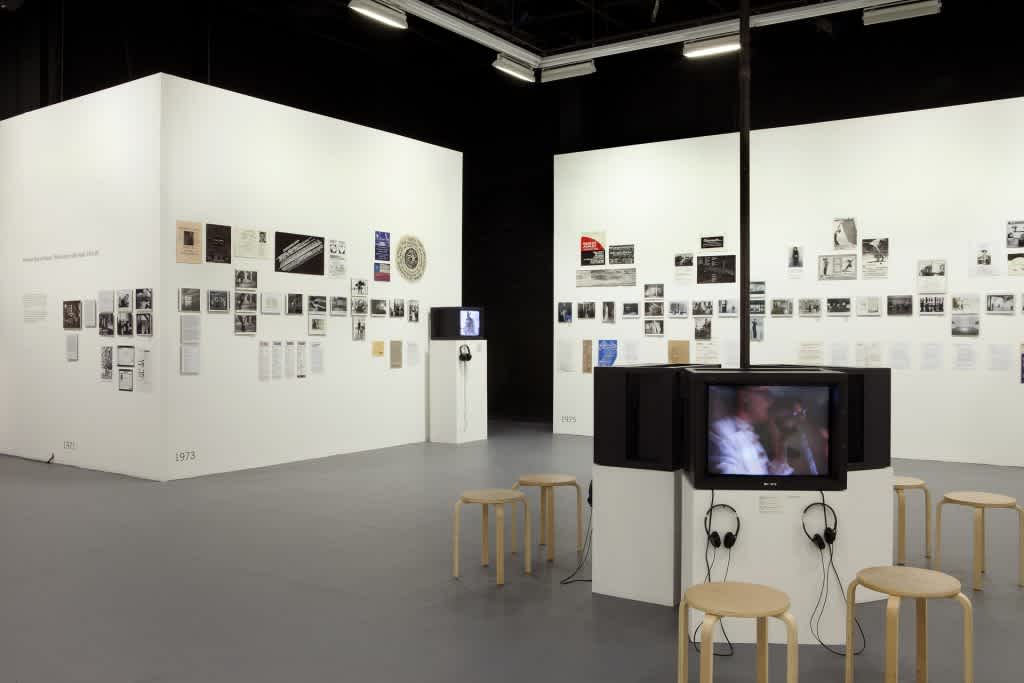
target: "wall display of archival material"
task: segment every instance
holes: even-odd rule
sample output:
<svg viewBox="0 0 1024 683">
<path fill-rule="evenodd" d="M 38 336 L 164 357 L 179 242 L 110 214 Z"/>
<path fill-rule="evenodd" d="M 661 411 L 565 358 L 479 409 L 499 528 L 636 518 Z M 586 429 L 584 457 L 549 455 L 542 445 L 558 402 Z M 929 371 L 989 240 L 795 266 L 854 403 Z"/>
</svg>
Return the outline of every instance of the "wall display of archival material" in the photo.
<svg viewBox="0 0 1024 683">
<path fill-rule="evenodd" d="M 348 298 L 340 296 L 330 296 L 330 316 L 348 316 Z"/>
<path fill-rule="evenodd" d="M 302 315 L 304 312 L 304 306 L 303 301 L 304 295 L 301 293 L 288 293 L 286 299 L 286 309 L 287 315 Z"/>
<path fill-rule="evenodd" d="M 231 227 L 226 225 L 206 223 L 206 262 L 210 263 L 231 264 Z"/>
<path fill-rule="evenodd" d="M 720 234 L 716 234 L 714 235 L 702 235 L 700 238 L 700 249 L 705 250 L 723 249 L 725 246 L 725 236 Z"/>
<path fill-rule="evenodd" d="M 787 277 L 793 279 L 797 279 L 802 276 L 804 267 L 804 247 L 800 245 L 790 245 L 786 251 L 786 269 Z"/>
<path fill-rule="evenodd" d="M 889 237 L 875 238 L 863 239 L 861 243 L 861 252 L 862 272 L 864 279 L 883 279 L 888 277 L 889 269 Z"/>
<path fill-rule="evenodd" d="M 750 315 L 766 315 L 766 301 L 763 299 L 751 299 L 749 303 Z"/>
<path fill-rule="evenodd" d="M 137 312 L 135 315 L 136 336 L 153 336 L 153 317 L 152 313 L 146 312 Z"/>
<path fill-rule="evenodd" d="M 371 356 L 377 358 L 383 358 L 385 355 L 385 342 L 382 340 L 373 340 L 371 343 Z"/>
<path fill-rule="evenodd" d="M 709 284 L 736 283 L 736 255 L 702 255 L 697 257 L 697 284 Z"/>
<path fill-rule="evenodd" d="M 399 369 L 403 367 L 403 342 L 399 340 L 391 340 L 389 346 L 389 367 L 392 369 Z"/>
<path fill-rule="evenodd" d="M 822 312 L 821 299 L 813 298 L 802 298 L 798 300 L 799 317 L 820 317 Z"/>
<path fill-rule="evenodd" d="M 370 315 L 374 317 L 386 317 L 388 313 L 387 299 L 370 299 Z M 311 303 L 311 312 L 312 310 L 312 301 Z"/>
<path fill-rule="evenodd" d="M 603 231 L 589 231 L 581 233 L 580 238 L 580 266 L 601 266 L 606 264 L 606 233 Z"/>
<path fill-rule="evenodd" d="M 624 302 L 622 306 L 622 318 L 627 319 L 638 318 L 639 316 L 640 302 Z"/>
<path fill-rule="evenodd" d="M 1006 231 L 1006 247 L 1009 249 L 1017 249 L 1024 248 L 1024 220 L 1019 220 L 1015 221 L 1008 221 Z"/>
<path fill-rule="evenodd" d="M 694 317 L 694 338 L 697 340 L 708 340 L 712 339 L 712 327 L 713 317 Z"/>
<path fill-rule="evenodd" d="M 71 362 L 75 362 L 79 360 L 79 334 L 67 334 L 65 337 L 65 353 L 66 361 Z"/>
<path fill-rule="evenodd" d="M 750 321 L 750 340 L 753 342 L 763 342 L 765 338 L 765 316 L 751 316 Z"/>
<path fill-rule="evenodd" d="M 129 392 L 133 391 L 134 368 L 118 368 L 118 387 L 119 391 Z"/>
<path fill-rule="evenodd" d="M 97 298 L 97 307 L 99 312 L 113 312 L 115 295 L 114 290 L 99 290 Z"/>
<path fill-rule="evenodd" d="M 327 332 L 327 317 L 322 314 L 310 314 L 308 317 L 308 334 L 312 336 L 324 336 Z"/>
<path fill-rule="evenodd" d="M 369 303 L 367 297 L 359 296 L 353 296 L 351 299 L 351 309 L 352 315 L 365 316 L 369 314 Z"/>
<path fill-rule="evenodd" d="M 673 318 L 685 318 L 689 316 L 689 302 L 684 300 L 682 301 L 676 300 L 678 301 L 670 301 L 668 305 L 668 317 Z"/>
<path fill-rule="evenodd" d="M 284 297 L 282 293 L 278 292 L 264 292 L 260 294 L 260 312 L 265 315 L 282 315 L 284 308 Z"/>
<path fill-rule="evenodd" d="M 614 366 L 618 355 L 618 341 L 613 339 L 598 339 L 598 367 L 609 367 Z"/>
<path fill-rule="evenodd" d="M 135 309 L 137 311 L 152 311 L 153 307 L 153 290 L 150 288 L 137 288 L 134 295 Z"/>
<path fill-rule="evenodd" d="M 824 281 L 857 280 L 857 258 L 856 254 L 845 254 L 843 255 L 823 255 L 818 257 L 818 279 Z"/>
<path fill-rule="evenodd" d="M 228 290 L 218 290 L 208 289 L 207 306 L 207 313 L 227 313 L 230 309 L 230 294 Z"/>
<path fill-rule="evenodd" d="M 613 301 L 604 301 L 602 304 L 602 322 L 608 324 L 614 324 L 616 320 L 616 303 Z"/>
<path fill-rule="evenodd" d="M 606 268 L 604 269 L 577 269 L 576 274 L 576 287 L 632 287 L 637 285 L 637 268 Z"/>
<path fill-rule="evenodd" d="M 718 305 L 717 309 L 719 317 L 735 317 L 739 315 L 739 300 L 734 298 L 724 298 L 718 300 Z"/>
<path fill-rule="evenodd" d="M 676 282 L 685 284 L 693 282 L 695 275 L 695 258 L 693 252 L 687 252 L 683 253 L 676 253 L 674 256 L 674 278 Z"/>
<path fill-rule="evenodd" d="M 1024 276 L 1024 253 L 1011 253 L 1007 255 L 1007 273 L 1008 275 L 1017 277 Z"/>
<path fill-rule="evenodd" d="M 664 336 L 664 320 L 658 319 L 652 319 L 650 320 L 644 320 L 644 326 L 645 336 Z"/>
<path fill-rule="evenodd" d="M 664 298 L 664 285 L 660 283 L 655 284 L 644 284 L 644 299 L 660 299 Z"/>
<path fill-rule="evenodd" d="M 331 239 L 327 241 L 327 252 L 328 256 L 327 265 L 327 276 L 331 278 L 340 279 L 347 276 L 347 243 L 343 240 Z"/>
<path fill-rule="evenodd" d="M 253 313 L 235 313 L 234 320 L 234 333 L 237 335 L 255 335 L 257 332 L 257 315 Z"/>
<path fill-rule="evenodd" d="M 671 364 L 686 364 L 690 362 L 690 340 L 678 340 L 672 339 L 668 341 L 668 362 Z"/>
<path fill-rule="evenodd" d="M 413 323 L 418 323 L 420 320 L 420 301 L 411 299 L 407 301 L 408 317 L 408 322 Z"/>
<path fill-rule="evenodd" d="M 848 297 L 839 297 L 835 298 L 826 298 L 826 311 L 828 316 L 847 316 L 851 315 L 851 299 Z"/>
<path fill-rule="evenodd" d="M 258 292 L 236 291 L 235 294 L 234 311 L 239 312 L 249 312 L 253 313 L 257 312 Z"/>
<path fill-rule="evenodd" d="M 832 249 L 836 251 L 840 251 L 856 249 L 858 245 L 857 232 L 857 226 L 854 218 L 838 218 L 833 220 L 832 227 Z"/>
<path fill-rule="evenodd" d="M 361 278 L 351 278 L 351 295 L 354 297 L 359 296 L 364 297 L 368 295 L 369 291 L 369 285 L 368 280 Z"/>
<path fill-rule="evenodd" d="M 373 261 L 391 262 L 391 233 L 387 231 L 374 231 Z"/>
<path fill-rule="evenodd" d="M 593 340 L 589 339 L 582 340 L 581 353 L 581 370 L 583 374 L 590 374 L 593 370 Z"/>
<path fill-rule="evenodd" d="M 117 310 L 122 311 L 133 310 L 132 301 L 132 290 L 128 289 L 117 290 L 116 302 L 117 304 Z"/>
<path fill-rule="evenodd" d="M 244 228 L 235 231 L 232 242 L 234 257 L 265 260 L 272 257 L 272 248 L 270 242 L 270 231 L 250 228 Z"/>
<path fill-rule="evenodd" d="M 394 298 L 390 300 L 389 313 L 389 317 L 394 318 L 405 318 L 405 300 L 400 298 Z"/>
<path fill-rule="evenodd" d="M 887 316 L 911 316 L 913 313 L 913 295 L 887 295 Z"/>
<path fill-rule="evenodd" d="M 986 297 L 986 312 L 990 314 L 1007 315 L 1011 315 L 1015 314 L 1016 308 L 1016 294 L 1000 293 L 998 294 L 988 294 Z"/>
<path fill-rule="evenodd" d="M 945 295 L 920 295 L 918 298 L 918 313 L 921 315 L 944 315 L 946 299 Z"/>
<path fill-rule="evenodd" d="M 390 274 L 390 263 L 381 263 L 375 262 L 373 265 L 373 278 L 375 282 L 390 282 L 391 279 Z"/>
<path fill-rule="evenodd" d="M 632 265 L 635 261 L 635 245 L 631 244 L 627 245 L 609 245 L 607 252 L 607 261 L 609 265 Z"/>
<path fill-rule="evenodd" d="M 115 332 L 115 320 L 113 312 L 104 312 L 98 314 L 98 332 L 99 336 L 114 336 Z"/>
<path fill-rule="evenodd" d="M 426 269 L 427 259 L 425 248 L 419 238 L 409 235 L 403 235 L 398 242 L 396 260 L 399 272 L 404 279 L 411 282 L 415 282 L 421 279 Z"/>
<path fill-rule="evenodd" d="M 950 308 L 951 312 L 951 336 L 956 337 L 980 337 L 980 294 L 959 294 L 951 296 Z"/>
<path fill-rule="evenodd" d="M 1002 254 L 997 243 L 990 240 L 976 240 L 969 244 L 967 253 L 968 263 L 968 272 L 971 277 L 992 277 L 1000 274 L 999 263 Z"/>
<path fill-rule="evenodd" d="M 315 313 L 326 313 L 328 307 L 327 296 L 323 295 L 308 295 L 308 313 L 312 314 Z"/>
<path fill-rule="evenodd" d="M 882 306 L 882 301 L 880 296 L 858 296 L 856 300 L 856 315 L 860 317 L 876 317 L 881 316 Z"/>
<path fill-rule="evenodd" d="M 62 305 L 62 315 L 63 329 L 68 330 L 78 330 L 82 328 L 82 302 L 77 300 L 75 301 L 64 301 Z"/>
<path fill-rule="evenodd" d="M 773 298 L 771 301 L 771 317 L 792 317 L 794 312 L 794 304 L 793 299 L 781 299 Z"/>
<path fill-rule="evenodd" d="M 325 239 L 322 237 L 277 231 L 275 235 L 274 248 L 275 272 L 314 275 L 324 275 L 325 261 Z"/>
<path fill-rule="evenodd" d="M 235 269 L 235 289 L 244 290 L 253 290 L 258 289 L 258 272 L 254 270 L 240 269 Z"/>
<path fill-rule="evenodd" d="M 128 311 L 119 311 L 117 314 L 117 336 L 134 336 L 134 316 L 132 312 Z"/>
<path fill-rule="evenodd" d="M 945 259 L 924 259 L 917 262 L 917 291 L 921 294 L 946 294 L 947 282 L 946 270 L 947 264 Z"/>
<path fill-rule="evenodd" d="M 557 309 L 556 320 L 560 323 L 571 323 L 573 319 L 573 306 L 572 302 L 558 302 Z"/>
<path fill-rule="evenodd" d="M 692 300 L 692 314 L 694 317 L 703 316 L 711 316 L 714 312 L 714 300 Z"/>
<path fill-rule="evenodd" d="M 178 220 L 176 224 L 176 263 L 202 264 L 202 223 Z"/>
<path fill-rule="evenodd" d="M 100 346 L 100 381 L 112 381 L 113 377 L 113 346 Z"/>
<path fill-rule="evenodd" d="M 352 341 L 366 341 L 366 324 L 367 326 L 366 318 L 361 316 L 352 316 Z"/>
<path fill-rule="evenodd" d="M 117 351 L 116 362 L 117 366 L 121 367 L 126 366 L 133 367 L 135 364 L 135 346 L 119 345 L 116 350 Z"/>
<path fill-rule="evenodd" d="M 664 317 L 664 301 L 644 301 L 644 317 Z"/>
</svg>

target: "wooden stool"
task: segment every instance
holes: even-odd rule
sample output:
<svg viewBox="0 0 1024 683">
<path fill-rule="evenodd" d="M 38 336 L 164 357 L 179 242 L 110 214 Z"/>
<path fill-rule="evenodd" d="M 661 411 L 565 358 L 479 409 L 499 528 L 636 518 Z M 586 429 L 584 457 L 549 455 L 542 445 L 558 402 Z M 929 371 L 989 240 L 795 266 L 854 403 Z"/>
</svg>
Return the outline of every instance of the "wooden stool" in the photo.
<svg viewBox="0 0 1024 683">
<path fill-rule="evenodd" d="M 481 560 L 482 566 L 489 566 L 489 506 L 496 505 L 496 543 L 497 585 L 504 585 L 504 525 L 506 505 L 510 503 L 521 503 L 523 507 L 524 523 L 524 565 L 526 574 L 531 574 L 530 513 L 525 495 L 520 491 L 509 489 L 477 489 L 463 492 L 455 504 L 453 522 L 453 577 L 458 578 L 460 574 L 459 567 L 460 512 L 463 503 L 478 504 L 482 505 L 482 543 Z M 516 553 L 516 535 L 515 513 L 511 517 L 511 553 Z"/>
<path fill-rule="evenodd" d="M 577 551 L 582 551 L 584 542 L 583 535 L 583 503 L 582 490 L 575 477 L 571 475 L 557 474 L 529 474 L 520 476 L 512 488 L 532 486 L 540 487 L 540 522 L 539 545 L 547 545 L 547 561 L 554 561 L 555 545 L 554 533 L 555 505 L 554 488 L 564 486 L 575 486 L 577 495 Z"/>
<path fill-rule="evenodd" d="M 733 582 L 697 584 L 687 590 L 679 607 L 678 658 L 677 683 L 688 683 L 688 655 L 689 633 L 688 609 L 692 608 L 704 612 L 701 639 L 700 666 L 700 683 L 711 683 L 713 675 L 713 642 L 715 628 L 722 617 L 757 618 L 757 647 L 756 654 L 758 683 L 768 683 L 768 656 L 767 621 L 768 617 L 777 618 L 787 625 L 787 683 L 798 683 L 798 637 L 796 619 L 789 613 L 790 599 L 785 593 L 769 587 L 756 584 Z"/>
<path fill-rule="evenodd" d="M 940 566 L 941 556 L 942 512 L 944 505 L 951 504 L 974 507 L 974 562 L 972 588 L 977 591 L 982 589 L 982 574 L 986 572 L 985 555 L 985 510 L 991 508 L 1017 509 L 1019 516 L 1019 541 L 1018 584 L 1024 588 L 1024 508 L 1020 507 L 1015 499 L 1004 495 L 973 491 L 958 491 L 945 494 L 937 509 L 936 548 L 934 565 L 937 570 Z"/>
<path fill-rule="evenodd" d="M 904 491 L 918 489 L 924 491 L 926 524 L 925 535 L 925 558 L 932 558 L 931 503 L 930 491 L 923 480 L 914 477 L 896 476 L 894 480 L 893 487 L 897 497 L 898 508 L 897 565 L 904 565 L 906 561 L 906 504 Z"/>
<path fill-rule="evenodd" d="M 847 599 L 845 683 L 853 683 L 854 649 L 853 639 L 856 603 L 855 598 L 856 588 L 860 586 L 889 595 L 886 615 L 885 683 L 897 683 L 899 671 L 899 610 L 902 598 L 914 598 L 916 602 L 916 625 L 917 649 L 916 682 L 927 683 L 928 676 L 927 657 L 927 600 L 938 598 L 955 598 L 963 607 L 964 683 L 973 683 L 973 612 L 971 602 L 961 591 L 961 584 L 956 578 L 933 570 L 909 567 L 882 567 L 863 569 L 849 585 Z"/>
</svg>

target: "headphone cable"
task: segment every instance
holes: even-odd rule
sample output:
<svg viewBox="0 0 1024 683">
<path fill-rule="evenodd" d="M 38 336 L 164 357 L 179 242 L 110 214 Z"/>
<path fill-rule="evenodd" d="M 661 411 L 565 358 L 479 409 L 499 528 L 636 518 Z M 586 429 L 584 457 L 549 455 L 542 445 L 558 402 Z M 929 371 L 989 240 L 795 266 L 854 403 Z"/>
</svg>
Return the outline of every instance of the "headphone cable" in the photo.
<svg viewBox="0 0 1024 683">
<path fill-rule="evenodd" d="M 705 584 L 710 583 L 712 570 L 717 559 L 717 548 L 714 549 L 713 559 L 709 562 L 708 557 L 708 551 L 711 545 L 711 538 L 709 529 L 713 526 L 713 512 L 715 508 L 715 490 L 712 489 L 710 506 L 706 515 L 707 520 L 705 551 L 705 563 L 706 567 Z M 726 631 L 724 621 L 720 621 L 719 625 L 728 646 L 727 652 L 721 653 L 713 652 L 713 656 L 724 657 L 733 656 L 735 649 Z M 691 638 L 691 643 L 698 654 L 700 653 L 700 646 L 697 640 L 697 634 L 703 625 L 702 621 L 695 628 Z M 731 566 L 731 548 L 729 548 L 725 575 L 723 582 L 727 580 L 729 567 Z"/>
</svg>

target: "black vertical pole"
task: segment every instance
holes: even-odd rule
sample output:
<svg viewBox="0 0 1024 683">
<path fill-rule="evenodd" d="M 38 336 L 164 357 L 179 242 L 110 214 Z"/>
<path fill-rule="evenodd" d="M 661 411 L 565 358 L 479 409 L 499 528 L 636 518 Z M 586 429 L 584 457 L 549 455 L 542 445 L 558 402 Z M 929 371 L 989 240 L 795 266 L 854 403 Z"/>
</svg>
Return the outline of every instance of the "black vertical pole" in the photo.
<svg viewBox="0 0 1024 683">
<path fill-rule="evenodd" d="M 740 167 L 740 309 L 740 367 L 747 370 L 750 366 L 750 170 L 750 135 L 751 123 L 750 90 L 751 73 L 750 56 L 750 0 L 740 0 L 740 38 L 739 91 Z"/>
</svg>

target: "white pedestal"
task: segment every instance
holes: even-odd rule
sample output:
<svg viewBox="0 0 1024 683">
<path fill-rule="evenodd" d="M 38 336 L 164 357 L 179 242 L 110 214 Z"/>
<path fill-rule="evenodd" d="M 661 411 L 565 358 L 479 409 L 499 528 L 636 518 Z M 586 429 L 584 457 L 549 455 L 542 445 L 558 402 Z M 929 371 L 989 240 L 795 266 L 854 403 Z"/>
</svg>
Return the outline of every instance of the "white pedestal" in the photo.
<svg viewBox="0 0 1024 683">
<path fill-rule="evenodd" d="M 429 347 L 429 441 L 440 443 L 462 443 L 487 439 L 487 342 L 483 340 L 431 340 Z M 468 344 L 473 358 L 469 361 L 459 361 L 459 348 Z"/>
</svg>

